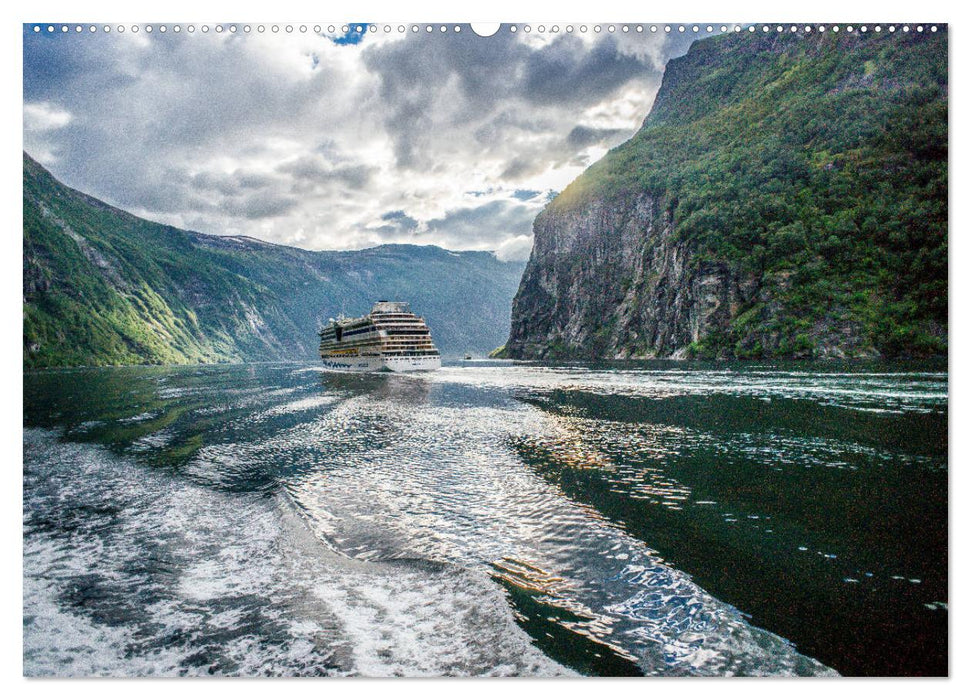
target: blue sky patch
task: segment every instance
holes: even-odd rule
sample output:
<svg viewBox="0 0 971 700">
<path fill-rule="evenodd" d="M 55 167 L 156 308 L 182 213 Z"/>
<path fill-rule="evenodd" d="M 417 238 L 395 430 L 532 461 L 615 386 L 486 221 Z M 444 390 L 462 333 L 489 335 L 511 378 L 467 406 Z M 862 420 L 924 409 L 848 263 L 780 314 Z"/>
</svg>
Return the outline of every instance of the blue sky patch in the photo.
<svg viewBox="0 0 971 700">
<path fill-rule="evenodd" d="M 368 23 L 349 23 L 347 32 L 342 35 L 332 38 L 333 42 L 338 45 L 356 45 L 360 43 L 368 30 Z"/>
<path fill-rule="evenodd" d="M 512 196 L 517 199 L 521 201 L 527 201 L 543 193 L 537 190 L 516 189 Z"/>
</svg>

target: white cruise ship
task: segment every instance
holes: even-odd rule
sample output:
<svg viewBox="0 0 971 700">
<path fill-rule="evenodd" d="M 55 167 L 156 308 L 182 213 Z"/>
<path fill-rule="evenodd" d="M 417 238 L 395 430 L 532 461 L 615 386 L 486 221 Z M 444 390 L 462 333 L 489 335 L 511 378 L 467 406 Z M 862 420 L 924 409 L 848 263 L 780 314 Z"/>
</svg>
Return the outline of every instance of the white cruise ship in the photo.
<svg viewBox="0 0 971 700">
<path fill-rule="evenodd" d="M 355 372 L 380 371 L 421 371 L 438 369 L 441 365 L 441 357 L 432 340 L 430 330 L 424 320 L 411 312 L 408 304 L 403 302 L 377 301 L 369 314 L 359 318 L 332 320 L 320 333 L 320 355 L 325 367 L 332 370 Z"/>
</svg>

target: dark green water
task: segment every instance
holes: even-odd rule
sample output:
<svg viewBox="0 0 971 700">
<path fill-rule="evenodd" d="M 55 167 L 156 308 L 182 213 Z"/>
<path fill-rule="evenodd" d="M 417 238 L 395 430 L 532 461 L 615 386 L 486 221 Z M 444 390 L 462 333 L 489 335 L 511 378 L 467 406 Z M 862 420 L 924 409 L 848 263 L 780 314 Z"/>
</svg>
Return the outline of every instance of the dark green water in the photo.
<svg viewBox="0 0 971 700">
<path fill-rule="evenodd" d="M 820 674 L 937 675 L 947 674 L 947 373 L 944 365 L 801 364 L 554 366 L 467 362 L 423 376 L 326 374 L 314 366 L 272 365 L 54 371 L 24 374 L 24 662 L 27 675 L 553 675 L 567 673 L 614 675 Z"/>
</svg>

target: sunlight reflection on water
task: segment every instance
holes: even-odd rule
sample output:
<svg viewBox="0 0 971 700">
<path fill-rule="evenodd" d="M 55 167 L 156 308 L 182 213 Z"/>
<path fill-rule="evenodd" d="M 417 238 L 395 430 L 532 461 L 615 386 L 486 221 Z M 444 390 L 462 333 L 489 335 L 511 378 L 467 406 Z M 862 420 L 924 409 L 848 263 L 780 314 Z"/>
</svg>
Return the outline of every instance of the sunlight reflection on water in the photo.
<svg viewBox="0 0 971 700">
<path fill-rule="evenodd" d="M 62 396 L 54 373 L 25 376 L 25 422 L 110 447 L 113 452 L 71 453 L 87 465 L 58 497 L 86 508 L 105 472 L 146 470 L 119 492 L 137 494 L 131 515 L 139 528 L 125 553 L 115 545 L 80 559 L 54 544 L 44 527 L 68 527 L 36 489 L 55 488 L 59 456 L 47 433 L 25 433 L 25 560 L 32 575 L 69 581 L 91 566 L 124 578 L 126 563 L 149 547 L 158 510 L 149 504 L 167 490 L 220 500 L 194 538 L 224 542 L 220 553 L 201 549 L 196 560 L 175 557 L 166 564 L 182 581 L 175 589 L 157 584 L 163 570 L 150 568 L 131 584 L 153 589 L 157 605 L 174 612 L 201 606 L 217 627 L 240 628 L 240 610 L 220 601 L 241 587 L 244 572 L 228 573 L 215 564 L 238 550 L 266 559 L 263 580 L 298 580 L 292 595 L 272 592 L 259 602 L 267 616 L 281 620 L 299 608 L 306 629 L 327 640 L 317 666 L 297 664 L 280 649 L 308 640 L 309 631 L 278 632 L 267 658 L 242 657 L 225 647 L 214 663 L 225 672 L 326 673 L 490 673 L 562 673 L 526 654 L 522 666 L 501 655 L 446 648 L 433 630 L 443 617 L 468 608 L 483 622 L 465 638 L 518 639 L 522 629 L 554 660 L 586 673 L 703 674 L 810 674 L 830 672 L 780 637 L 752 625 L 745 614 L 706 591 L 681 566 L 740 599 L 703 543 L 742 556 L 767 558 L 793 576 L 792 585 L 873 588 L 912 579 L 929 591 L 918 603 L 922 614 L 939 615 L 945 593 L 923 582 L 936 577 L 905 556 L 854 543 L 844 524 L 825 525 L 805 515 L 806 476 L 833 503 L 844 489 L 885 488 L 903 470 L 922 479 L 946 480 L 946 460 L 938 452 L 940 438 L 918 421 L 909 431 L 928 436 L 909 453 L 900 452 L 907 431 L 887 435 L 880 420 L 931 420 L 947 410 L 947 374 L 932 372 L 814 372 L 767 369 L 722 370 L 634 369 L 478 364 L 417 376 L 327 374 L 310 365 L 118 371 L 117 389 L 106 371 L 74 374 L 73 394 Z M 376 628 L 343 620 L 341 629 L 323 626 L 318 616 L 365 599 L 365 619 L 395 604 L 394 624 L 416 636 L 410 647 L 428 646 L 411 667 L 402 655 L 381 663 Z M 263 494 L 258 518 L 273 535 L 242 541 L 234 503 Z M 175 644 L 157 636 L 155 653 L 171 654 L 157 673 L 193 670 L 192 641 Z M 172 548 L 197 512 L 177 499 L 166 506 Z M 25 579 L 32 600 L 52 620 L 66 612 L 56 593 Z M 38 674 L 51 667 L 50 640 L 25 628 Z M 291 511 L 319 549 L 284 542 Z M 419 614 L 422 597 L 441 597 L 452 584 L 459 596 Z M 406 571 L 409 593 L 396 584 L 380 606 L 371 599 Z M 873 504 L 860 499 L 846 513 L 864 523 Z M 76 531 L 74 546 L 117 535 Z M 104 590 L 105 606 L 125 607 L 124 594 Z M 143 634 L 146 622 L 136 621 L 124 633 Z M 770 608 L 759 608 L 759 620 L 774 622 Z M 757 570 L 740 560 L 736 574 Z M 519 621 L 514 634 L 502 616 Z M 125 674 L 124 663 L 103 672 Z M 298 574 L 287 557 L 302 561 Z M 800 562 L 819 551 L 813 565 Z"/>
</svg>

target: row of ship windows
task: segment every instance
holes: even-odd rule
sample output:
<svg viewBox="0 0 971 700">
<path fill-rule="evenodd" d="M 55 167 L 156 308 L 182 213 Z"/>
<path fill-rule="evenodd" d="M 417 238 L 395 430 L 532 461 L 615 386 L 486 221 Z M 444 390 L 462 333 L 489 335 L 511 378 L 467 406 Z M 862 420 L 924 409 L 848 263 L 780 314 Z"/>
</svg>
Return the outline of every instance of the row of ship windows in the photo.
<svg viewBox="0 0 971 700">
<path fill-rule="evenodd" d="M 339 341 L 334 338 L 321 337 L 321 343 L 335 343 L 339 344 L 348 342 L 370 344 L 393 342 L 403 342 L 407 343 L 422 342 L 431 342 L 432 340 L 429 334 L 390 335 L 376 337 L 370 336 L 348 339 L 346 337 Z"/>
<path fill-rule="evenodd" d="M 351 330 L 344 330 L 342 333 L 342 337 L 346 337 L 374 331 L 376 329 L 372 326 Z M 321 338 L 333 338 L 336 334 L 333 329 L 327 329 L 321 333 Z"/>
<path fill-rule="evenodd" d="M 436 350 L 414 350 L 412 351 L 406 351 L 400 352 L 394 351 L 381 353 L 384 356 L 438 356 L 439 352 Z"/>
<path fill-rule="evenodd" d="M 419 349 L 415 350 L 395 351 L 385 351 L 381 353 L 363 353 L 351 355 L 335 354 L 326 356 L 332 358 L 355 357 L 360 357 L 415 356 L 439 356 L 440 353 L 434 349 L 430 350 L 426 349 Z"/>
<path fill-rule="evenodd" d="M 426 328 L 422 329 L 390 328 L 386 330 L 390 336 L 403 335 L 430 335 L 430 331 Z M 365 333 L 373 332 L 378 329 L 372 327 L 358 329 L 342 332 L 342 338 Z M 326 330 L 321 333 L 321 339 L 331 339 L 336 337 L 336 333 L 332 330 Z"/>
<path fill-rule="evenodd" d="M 366 337 L 349 339 L 345 337 L 339 341 L 334 338 L 321 338 L 321 342 L 327 344 L 345 344 L 349 343 L 362 344 L 372 344 L 394 342 L 413 343 L 432 342 L 430 335 L 426 334 L 423 335 L 416 334 L 412 335 L 404 336 L 393 335 L 395 336 L 375 337 L 370 336 Z"/>
<path fill-rule="evenodd" d="M 349 344 L 321 343 L 320 350 L 328 350 L 358 348 L 435 348 L 434 344 L 429 341 L 425 342 L 405 342 L 376 344 L 372 343 L 355 343 Z"/>
</svg>

